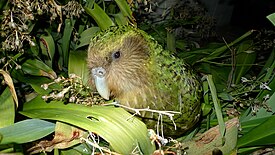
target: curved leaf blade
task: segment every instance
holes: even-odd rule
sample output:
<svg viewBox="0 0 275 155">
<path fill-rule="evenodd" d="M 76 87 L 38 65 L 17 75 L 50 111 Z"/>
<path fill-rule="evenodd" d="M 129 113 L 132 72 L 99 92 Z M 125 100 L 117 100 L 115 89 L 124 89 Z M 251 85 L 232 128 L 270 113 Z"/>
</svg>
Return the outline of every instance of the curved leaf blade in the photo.
<svg viewBox="0 0 275 155">
<path fill-rule="evenodd" d="M 113 16 L 115 19 L 116 24 L 121 26 L 122 25 L 127 25 L 128 21 L 128 18 L 125 18 L 125 16 L 123 16 L 122 12 L 120 12 L 116 14 L 113 14 Z"/>
<path fill-rule="evenodd" d="M 65 22 L 65 27 L 63 32 L 63 36 L 61 40 L 62 41 L 61 44 L 62 54 L 63 58 L 62 59 L 64 63 L 65 67 L 66 66 L 68 65 L 69 53 L 70 50 L 69 50 L 71 38 L 72 33 L 76 20 L 70 19 L 66 19 Z"/>
<path fill-rule="evenodd" d="M 238 140 L 238 147 L 248 147 L 255 146 L 270 145 L 274 145 L 275 143 L 275 138 L 274 140 L 275 134 L 275 125 L 274 127 L 275 120 L 275 116 L 270 116 L 269 119 L 268 119 L 261 124 L 257 126 L 249 132 L 247 133 Z"/>
<path fill-rule="evenodd" d="M 207 82 L 208 82 L 212 97 L 214 104 L 215 110 L 219 125 L 220 133 L 223 137 L 225 135 L 226 129 L 223 117 L 221 108 L 219 100 L 217 96 L 217 93 L 216 88 L 213 81 L 212 76 L 213 75 L 207 75 Z"/>
<path fill-rule="evenodd" d="M 77 49 L 84 46 L 89 45 L 91 41 L 91 39 L 99 30 L 100 32 L 100 28 L 98 27 L 91 27 L 87 29 L 80 34 L 80 38 L 79 41 L 80 43 L 76 46 L 76 50 Z"/>
<path fill-rule="evenodd" d="M 0 96 L 0 109 L 1 113 L 0 118 L 0 127 L 4 127 L 10 125 L 12 125 L 14 123 L 15 115 L 15 106 L 12 95 L 8 87 L 7 87 Z M 1 136 L 1 132 L 0 134 Z"/>
<path fill-rule="evenodd" d="M 89 77 L 89 73 L 86 61 L 87 53 L 86 51 L 74 51 L 70 52 L 68 68 L 68 73 L 71 74 L 75 74 L 79 76 L 82 80 L 84 85 L 86 85 L 88 83 Z"/>
<path fill-rule="evenodd" d="M 8 72 L 4 71 L 5 70 L 0 69 L 0 74 L 2 74 L 4 78 L 4 82 L 8 85 L 10 92 L 16 105 L 16 109 L 18 106 L 18 100 L 17 96 L 13 82 L 12 78 L 11 77 Z"/>
<path fill-rule="evenodd" d="M 98 106 L 88 107 L 83 105 L 69 104 L 65 105 L 62 101 L 53 101 L 49 103 L 45 103 L 41 98 L 41 96 L 39 96 L 31 101 L 25 104 L 21 113 L 22 114 L 32 118 L 37 118 L 55 120 L 62 121 L 82 128 L 89 131 L 93 132 L 97 134 L 107 141 L 116 152 L 124 154 L 129 154 L 133 151 L 135 147 L 139 147 L 143 154 L 150 154 L 154 151 L 154 147 L 151 143 L 147 134 L 147 130 L 145 124 L 136 118 L 131 115 L 123 109 L 110 106 Z"/>
<path fill-rule="evenodd" d="M 250 118 L 250 120 L 246 120 L 242 122 L 241 123 L 245 130 L 245 131 L 249 131 L 243 135 L 238 141 L 238 147 L 244 147 L 257 146 L 270 145 L 275 144 L 275 138 L 274 140 L 275 134 L 275 125 L 274 127 L 275 120 L 275 116 L 274 116 L 272 111 L 268 113 L 264 108 L 261 108 L 257 114 L 256 116 Z M 275 98 L 275 93 L 274 93 L 267 102 L 271 106 L 272 110 L 274 108 Z"/>
<path fill-rule="evenodd" d="M 48 66 L 43 62 L 39 60 L 35 59 L 29 59 L 25 61 L 22 65 L 22 69 L 25 73 L 36 76 L 44 76 L 48 77 L 52 79 L 55 79 L 57 76 L 55 72 Z"/>
<path fill-rule="evenodd" d="M 16 143 L 20 144 L 30 142 L 41 138 L 45 136 L 46 136 L 54 131 L 55 125 L 54 123 L 48 122 L 43 120 L 35 119 L 29 119 L 25 120 L 3 128 L 0 128 L 0 133 L 3 137 L 2 142 L 1 140 L 0 144 L 5 144 Z"/>
<path fill-rule="evenodd" d="M 111 19 L 105 12 L 98 4 L 94 3 L 92 9 L 88 7 L 84 7 L 85 10 L 87 14 L 89 14 L 96 22 L 101 29 L 104 30 L 108 29 L 111 26 L 115 26 L 114 22 Z"/>
<path fill-rule="evenodd" d="M 241 77 L 243 77 L 252 66 L 254 63 L 256 59 L 257 53 L 254 51 L 250 50 L 252 43 L 252 41 L 250 40 L 242 42 L 238 48 L 236 59 L 236 64 L 235 75 L 234 80 L 235 78 L 235 84 L 236 84 L 240 83 L 241 79 Z"/>
<path fill-rule="evenodd" d="M 40 45 L 42 52 L 42 53 L 46 58 L 45 57 L 45 62 L 46 62 L 48 66 L 52 67 L 53 59 L 55 52 L 55 45 L 54 40 L 50 33 L 47 34 L 49 35 L 41 35 L 40 40 Z"/>
<path fill-rule="evenodd" d="M 267 19 L 269 19 L 269 20 L 275 27 L 275 13 L 273 13 L 269 15 L 268 14 Z"/>
<path fill-rule="evenodd" d="M 122 0 L 115 0 L 115 1 L 120 9 L 122 14 L 123 14 L 123 16 L 129 19 L 133 22 L 135 21 L 134 17 L 132 15 L 132 11 L 128 3 L 126 2 L 128 1 Z"/>
</svg>

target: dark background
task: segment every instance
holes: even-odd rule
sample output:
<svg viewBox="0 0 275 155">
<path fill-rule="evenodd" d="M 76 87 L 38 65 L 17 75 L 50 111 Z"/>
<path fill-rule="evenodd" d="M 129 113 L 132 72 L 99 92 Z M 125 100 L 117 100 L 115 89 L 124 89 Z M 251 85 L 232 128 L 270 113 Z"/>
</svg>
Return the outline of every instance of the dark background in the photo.
<svg viewBox="0 0 275 155">
<path fill-rule="evenodd" d="M 266 19 L 266 16 L 270 14 L 275 12 L 275 1 L 273 0 L 202 0 L 200 1 L 204 4 L 208 11 L 210 15 L 214 16 L 216 18 L 218 27 L 227 26 L 234 26 L 238 27 L 242 29 L 253 29 L 270 28 L 274 28 L 272 24 Z"/>
</svg>

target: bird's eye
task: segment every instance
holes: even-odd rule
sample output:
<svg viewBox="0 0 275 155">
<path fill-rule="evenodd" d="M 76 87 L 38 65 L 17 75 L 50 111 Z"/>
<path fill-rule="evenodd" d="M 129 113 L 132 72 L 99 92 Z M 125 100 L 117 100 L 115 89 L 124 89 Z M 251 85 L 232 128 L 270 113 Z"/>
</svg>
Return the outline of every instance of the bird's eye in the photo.
<svg viewBox="0 0 275 155">
<path fill-rule="evenodd" d="M 117 59 L 120 58 L 121 54 L 121 52 L 119 51 L 115 51 L 112 55 L 113 59 Z"/>
</svg>

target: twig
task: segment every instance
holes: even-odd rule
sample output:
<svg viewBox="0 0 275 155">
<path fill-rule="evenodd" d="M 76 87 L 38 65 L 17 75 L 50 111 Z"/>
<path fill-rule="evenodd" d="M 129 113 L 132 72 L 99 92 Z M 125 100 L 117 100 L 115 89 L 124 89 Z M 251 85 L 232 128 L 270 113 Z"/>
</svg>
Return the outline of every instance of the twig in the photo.
<svg viewBox="0 0 275 155">
<path fill-rule="evenodd" d="M 80 140 L 84 141 L 88 144 L 95 148 L 99 149 L 102 155 L 104 155 L 103 151 L 104 152 L 106 152 L 112 155 L 121 155 L 121 154 L 114 152 L 113 152 L 106 148 L 99 146 L 98 143 L 90 141 L 91 140 L 81 137 Z"/>
<path fill-rule="evenodd" d="M 135 116 L 136 114 L 141 115 L 141 113 L 139 112 L 143 111 L 147 112 L 158 113 L 159 115 L 158 123 L 157 126 L 158 126 L 157 129 L 159 126 L 159 121 L 161 121 L 161 130 L 163 131 L 162 119 L 162 115 L 164 115 L 168 116 L 173 123 L 173 124 L 175 128 L 176 131 L 176 123 L 174 121 L 173 116 L 176 114 L 181 114 L 181 112 L 173 111 L 163 111 L 150 109 L 149 107 L 141 109 L 137 109 L 133 108 L 123 105 L 116 103 L 118 102 L 112 102 L 114 103 L 104 104 L 105 105 L 111 105 L 109 104 L 121 107 L 125 109 L 130 110 L 135 112 L 132 116 L 131 118 Z M 163 132 L 162 135 L 163 137 Z"/>
<path fill-rule="evenodd" d="M 234 73 L 236 66 L 234 65 L 236 65 L 235 50 L 231 49 L 231 48 L 228 44 L 224 38 L 223 39 L 223 40 L 225 43 L 227 47 L 231 52 L 232 53 L 231 56 L 232 62 L 231 60 L 231 65 L 232 65 L 230 73 L 228 77 L 228 88 L 231 86 L 233 78 Z"/>
<path fill-rule="evenodd" d="M 131 154 L 134 155 L 138 155 L 142 154 L 142 152 L 138 144 L 137 145 L 133 150 Z"/>
<path fill-rule="evenodd" d="M 173 111 L 163 111 L 150 109 L 148 106 L 148 108 L 138 109 L 133 108 L 119 104 L 116 102 L 112 102 L 114 103 L 104 104 L 105 105 L 111 105 L 109 104 L 121 107 L 135 112 L 136 114 L 141 115 L 141 113 L 139 112 L 143 111 L 157 113 L 161 114 L 166 115 L 171 118 L 172 117 L 176 114 L 181 114 L 181 112 Z"/>
<path fill-rule="evenodd" d="M 161 132 L 162 130 L 161 135 L 163 137 L 164 137 L 163 130 L 162 117 L 161 113 L 158 118 L 157 127 L 157 135 L 159 135 L 159 126 L 161 127 Z M 159 124 L 160 124 L 161 125 L 159 125 Z"/>
</svg>

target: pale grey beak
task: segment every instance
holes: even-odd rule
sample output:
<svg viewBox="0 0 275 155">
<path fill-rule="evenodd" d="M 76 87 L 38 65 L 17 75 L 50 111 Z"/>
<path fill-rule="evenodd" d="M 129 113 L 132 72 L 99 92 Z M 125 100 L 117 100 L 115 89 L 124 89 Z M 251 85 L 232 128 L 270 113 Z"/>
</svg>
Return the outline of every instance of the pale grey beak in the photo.
<svg viewBox="0 0 275 155">
<path fill-rule="evenodd" d="M 102 97 L 107 100 L 109 100 L 110 95 L 110 91 L 107 84 L 106 77 L 106 71 L 105 69 L 101 67 L 96 67 L 98 68 L 93 68 L 91 72 L 92 72 L 92 75 L 94 79 L 95 85 L 97 90 L 101 96 Z"/>
</svg>

